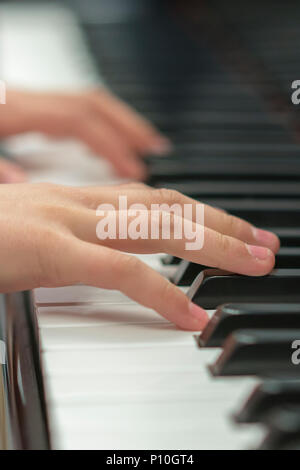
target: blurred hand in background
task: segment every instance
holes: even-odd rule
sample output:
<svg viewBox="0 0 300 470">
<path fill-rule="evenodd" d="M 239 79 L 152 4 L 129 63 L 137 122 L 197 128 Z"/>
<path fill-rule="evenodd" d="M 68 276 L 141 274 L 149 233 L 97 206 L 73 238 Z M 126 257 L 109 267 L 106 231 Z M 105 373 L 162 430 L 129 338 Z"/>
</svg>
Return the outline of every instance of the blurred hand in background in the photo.
<svg viewBox="0 0 300 470">
<path fill-rule="evenodd" d="M 27 180 L 27 177 L 25 171 L 18 165 L 14 163 L 8 161 L 4 158 L 0 158 L 0 184 L 7 183 L 19 183 L 23 182 Z"/>
<path fill-rule="evenodd" d="M 164 155 L 169 152 L 171 145 L 168 139 L 161 135 L 159 131 L 150 123 L 126 104 L 103 88 L 76 94 L 56 93 L 42 93 L 11 90 L 7 91 L 6 104 L 0 107 L 0 138 L 35 131 L 57 138 L 69 137 L 76 138 L 88 145 L 92 152 L 107 159 L 112 165 L 119 176 L 143 181 L 146 175 L 146 168 L 143 162 L 143 156 L 148 153 Z M 1 168 L 3 163 L 3 173 L 7 172 L 13 179 L 17 166 L 4 162 L 0 162 L 0 183 L 1 181 Z M 19 170 L 19 176 L 23 172 Z"/>
</svg>

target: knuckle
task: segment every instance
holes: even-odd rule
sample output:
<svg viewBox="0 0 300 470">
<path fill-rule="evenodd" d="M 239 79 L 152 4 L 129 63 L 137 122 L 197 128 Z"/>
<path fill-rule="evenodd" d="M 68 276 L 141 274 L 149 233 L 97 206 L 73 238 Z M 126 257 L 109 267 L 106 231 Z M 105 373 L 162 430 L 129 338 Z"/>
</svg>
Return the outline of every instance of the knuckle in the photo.
<svg viewBox="0 0 300 470">
<path fill-rule="evenodd" d="M 56 230 L 50 229 L 49 228 L 41 231 L 40 238 L 40 243 L 39 241 L 35 244 L 37 264 L 37 272 L 38 282 L 40 286 L 45 286 L 49 287 L 59 285 L 64 282 L 64 274 L 61 267 L 62 263 L 60 261 L 64 260 L 65 244 L 65 236 Z"/>
<path fill-rule="evenodd" d="M 126 191 L 126 189 L 131 190 L 141 189 L 142 190 L 149 190 L 152 188 L 149 188 L 146 184 L 138 182 L 133 182 L 129 183 L 122 184 L 119 186 L 122 190 L 123 187 Z"/>
<path fill-rule="evenodd" d="M 180 201 L 180 194 L 178 191 L 165 188 L 160 188 L 155 190 L 156 196 L 159 201 L 167 203 L 171 205 L 176 202 Z"/>
<path fill-rule="evenodd" d="M 222 255 L 230 252 L 231 246 L 230 236 L 229 238 L 228 236 L 221 234 L 219 234 L 219 237 L 218 244 L 220 248 Z"/>
<path fill-rule="evenodd" d="M 36 183 L 35 186 L 36 190 L 41 196 L 41 200 L 45 201 L 45 205 L 50 207 L 51 205 L 54 209 L 57 204 L 61 204 L 67 206 L 67 204 L 72 203 L 79 197 L 84 193 L 83 189 L 78 187 L 66 186 L 61 185 L 53 183 L 46 182 L 44 183 Z"/>
<path fill-rule="evenodd" d="M 231 236 L 238 239 L 242 240 L 249 237 L 250 228 L 250 224 L 244 221 L 244 220 L 240 218 L 235 216 L 231 215 L 227 216 L 227 230 L 226 232 Z"/>
<path fill-rule="evenodd" d="M 59 186 L 53 183 L 47 182 L 43 182 L 45 183 L 36 183 L 35 186 L 38 190 L 41 190 L 49 192 L 57 191 L 59 187 Z"/>
<path fill-rule="evenodd" d="M 125 279 L 129 277 L 139 269 L 139 261 L 136 257 L 124 254 L 120 254 L 116 253 L 113 260 L 112 265 L 111 267 L 114 274 L 118 279 Z"/>
<path fill-rule="evenodd" d="M 231 215 L 224 215 L 224 216 L 226 219 L 226 225 L 228 233 L 232 233 L 236 231 L 238 227 L 238 223 L 236 217 L 235 217 Z"/>
<path fill-rule="evenodd" d="M 69 226 L 71 222 L 76 220 L 82 214 L 78 211 L 77 207 L 70 206 L 63 203 L 56 202 L 55 204 L 47 203 L 43 204 L 42 219 L 44 221 L 50 221 L 55 223 L 56 226 L 62 224 L 62 226 L 67 227 Z"/>
<path fill-rule="evenodd" d="M 237 217 L 231 216 L 233 220 L 232 223 L 232 233 L 234 233 L 236 238 L 241 238 L 243 237 L 243 233 L 245 233 L 245 222 L 241 219 Z"/>
<path fill-rule="evenodd" d="M 160 300 L 162 305 L 167 305 L 175 298 L 174 291 L 176 288 L 172 283 L 167 280 L 166 280 L 162 286 L 161 285 Z"/>
</svg>

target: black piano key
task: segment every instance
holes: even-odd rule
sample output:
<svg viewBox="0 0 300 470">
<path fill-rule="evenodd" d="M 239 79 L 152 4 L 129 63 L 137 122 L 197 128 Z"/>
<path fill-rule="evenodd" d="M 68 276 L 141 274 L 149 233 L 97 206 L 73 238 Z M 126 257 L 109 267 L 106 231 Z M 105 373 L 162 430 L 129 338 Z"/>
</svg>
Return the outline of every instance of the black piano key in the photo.
<svg viewBox="0 0 300 470">
<path fill-rule="evenodd" d="M 181 158 L 184 153 L 186 158 L 194 158 L 198 159 L 202 156 L 207 157 L 216 157 L 229 158 L 236 155 L 243 159 L 244 158 L 256 158 L 259 154 L 262 159 L 269 158 L 282 160 L 286 155 L 290 158 L 296 158 L 300 156 L 300 149 L 298 144 L 294 143 L 284 144 L 247 142 L 226 142 L 228 143 L 214 141 L 210 142 L 205 141 L 201 142 L 187 142 L 183 144 L 178 143 L 175 148 L 174 155 L 175 158 Z"/>
<path fill-rule="evenodd" d="M 282 160 L 286 157 L 293 158 L 300 158 L 300 149 L 298 144 L 289 143 L 291 144 L 256 143 L 240 142 L 241 143 L 229 142 L 226 143 L 213 141 L 214 142 L 199 142 L 187 142 L 183 144 L 177 143 L 172 158 L 180 160 L 182 158 L 199 160 L 201 158 L 222 158 L 226 159 L 236 156 L 242 159 L 247 158 L 249 159 L 256 158 L 259 154 L 262 160 L 273 158 L 272 160 Z"/>
<path fill-rule="evenodd" d="M 267 130 L 252 131 L 247 129 L 243 131 L 226 129 L 208 129 L 204 130 L 200 129 L 193 129 L 184 129 L 173 132 L 169 132 L 168 136 L 174 143 L 176 148 L 178 143 L 185 144 L 183 143 L 206 142 L 235 143 L 244 143 L 257 142 L 258 144 L 262 143 L 283 144 L 291 142 L 291 135 L 286 130 L 282 129 L 281 131 Z"/>
<path fill-rule="evenodd" d="M 288 329 L 281 331 L 277 329 L 241 329 L 232 333 L 226 340 L 223 345 L 223 351 L 214 363 L 208 367 L 213 376 L 240 376 L 255 375 L 273 378 L 281 377 L 300 378 L 300 367 L 292 362 L 292 355 L 294 351 L 292 345 L 295 339 L 300 339 L 300 329 Z"/>
<path fill-rule="evenodd" d="M 284 247 L 299 247 L 300 245 L 300 228 L 292 227 L 294 228 L 278 227 L 273 227 L 269 230 L 271 230 L 280 238 L 281 246 Z"/>
<path fill-rule="evenodd" d="M 245 198 L 282 199 L 300 197 L 300 181 L 290 181 L 286 182 L 276 181 L 245 181 L 241 182 L 236 180 L 217 181 L 212 179 L 205 181 L 165 181 L 161 181 L 159 186 L 168 189 L 174 189 L 192 198 L 201 200 L 207 198 L 229 198 L 238 199 Z"/>
<path fill-rule="evenodd" d="M 207 269 L 208 267 L 204 265 L 190 262 L 186 260 L 182 260 L 179 264 L 177 271 L 174 275 L 173 280 L 174 284 L 182 286 L 190 286 L 197 276 L 203 269 Z M 292 269 L 296 268 L 300 269 L 300 247 L 282 247 L 279 251 L 276 256 L 275 269 Z"/>
<path fill-rule="evenodd" d="M 268 419 L 267 424 L 268 433 L 259 447 L 259 450 L 300 450 L 300 405 L 294 404 L 283 404 L 273 410 Z"/>
<path fill-rule="evenodd" d="M 239 304 L 226 304 L 219 306 L 203 331 L 198 337 L 197 342 L 200 347 L 220 347 L 229 335 L 235 331 L 241 329 L 255 329 L 260 328 L 285 329 L 300 328 L 300 304 L 283 304 L 267 303 L 263 304 L 253 303 L 243 303 Z"/>
<path fill-rule="evenodd" d="M 167 84 L 161 84 L 158 86 L 150 86 L 145 82 L 139 81 L 141 82 L 132 81 L 131 83 L 114 81 L 116 82 L 111 85 L 113 90 L 124 99 L 134 100 L 149 99 L 161 100 L 164 102 L 172 103 L 176 100 L 182 100 L 194 97 L 197 101 L 198 97 L 207 96 L 205 97 L 211 96 L 214 91 L 216 99 L 227 97 L 233 100 L 237 99 L 245 94 L 245 90 L 230 83 L 216 84 L 210 84 L 203 81 L 200 84 L 195 82 L 189 84 L 189 92 L 187 93 L 186 87 L 179 88 L 176 84 L 171 83 Z M 278 130 L 278 135 L 274 135 L 274 140 L 269 140 L 275 142 L 279 139 L 281 142 L 281 138 L 288 135 L 288 132 L 282 128 Z M 247 132 L 255 132 L 259 142 L 262 133 L 262 129 L 248 130 L 246 129 Z M 266 137 L 273 136 L 275 130 L 269 129 L 266 132 Z M 188 129 L 184 129 L 184 132 L 195 131 L 196 129 L 190 128 Z M 221 132 L 227 132 L 229 129 L 220 129 Z M 201 137 L 202 129 L 197 128 L 199 131 Z"/>
<path fill-rule="evenodd" d="M 281 269 L 280 268 L 286 269 L 299 268 L 300 268 L 300 247 L 281 247 L 276 257 L 276 261 L 275 268 Z"/>
<path fill-rule="evenodd" d="M 213 309 L 222 304 L 229 303 L 249 303 L 254 301 L 257 303 L 279 303 L 300 303 L 300 269 L 277 269 L 267 276 L 257 277 L 239 275 L 216 269 L 205 269 L 198 275 L 189 289 L 187 295 L 193 302 L 207 309 Z"/>
<path fill-rule="evenodd" d="M 244 219 L 258 226 L 272 227 L 278 225 L 289 227 L 299 227 L 300 221 L 300 199 L 277 200 L 259 199 L 254 199 L 236 200 L 227 198 L 229 199 L 203 199 L 204 202 L 210 205 L 222 208 L 231 214 Z"/>
<path fill-rule="evenodd" d="M 278 160 L 266 161 L 267 159 L 254 158 L 250 159 L 237 157 L 223 159 L 219 157 L 207 159 L 202 158 L 187 160 L 183 154 L 181 159 L 169 158 L 160 159 L 156 158 L 150 158 L 147 160 L 149 167 L 149 172 L 148 183 L 154 185 L 158 185 L 160 181 L 174 181 L 190 179 L 199 181 L 213 178 L 214 180 L 223 181 L 228 179 L 264 181 L 286 181 L 300 179 L 300 159 L 293 159 L 286 158 L 282 161 Z"/>
<path fill-rule="evenodd" d="M 256 386 L 251 394 L 244 404 L 240 411 L 235 414 L 234 417 L 235 421 L 239 423 L 247 423 L 264 422 L 269 414 L 280 405 L 291 404 L 298 404 L 300 407 L 300 380 L 282 380 L 278 379 L 276 380 L 267 380 Z"/>
<path fill-rule="evenodd" d="M 182 260 L 182 259 L 172 255 L 166 255 L 161 258 L 161 262 L 165 265 L 178 265 Z"/>
<path fill-rule="evenodd" d="M 191 285 L 194 280 L 197 276 L 203 269 L 207 269 L 207 266 L 187 261 L 188 260 L 181 260 L 179 264 L 176 272 L 172 280 L 175 285 L 186 286 L 187 286 Z"/>
<path fill-rule="evenodd" d="M 179 88 L 170 83 L 168 87 L 150 87 L 144 82 L 141 81 L 137 83 L 133 82 L 132 83 L 120 82 L 113 85 L 114 91 L 119 94 L 125 99 L 134 100 L 138 100 L 143 99 L 147 100 L 151 99 L 158 100 L 162 99 L 163 100 L 167 98 L 171 101 L 175 99 L 182 99 L 194 97 L 196 101 L 201 97 L 205 96 L 205 97 L 214 95 L 216 99 L 223 98 L 225 97 L 231 100 L 240 99 L 238 98 L 245 95 L 245 90 L 237 85 L 235 86 L 231 83 L 215 84 L 211 84 L 203 82 L 200 84 L 196 82 L 192 84 L 188 94 L 186 88 Z M 280 134 L 286 134 L 286 130 L 282 129 Z M 275 140 L 279 136 L 275 136 Z"/>
<path fill-rule="evenodd" d="M 140 113 L 158 113 L 162 111 L 165 106 L 177 112 L 197 111 L 201 110 L 216 111 L 222 112 L 227 111 L 235 111 L 242 112 L 246 110 L 251 111 L 263 111 L 263 105 L 260 100 L 256 100 L 250 95 L 243 95 L 237 96 L 234 102 L 230 96 L 220 96 L 218 100 L 212 101 L 210 96 L 200 95 L 191 96 L 187 95 L 181 99 L 178 96 L 176 101 L 171 102 L 167 94 L 161 94 L 160 98 L 131 97 L 127 98 L 127 103 L 133 105 Z M 291 143 L 287 143 L 288 148 Z"/>
<path fill-rule="evenodd" d="M 265 113 L 252 111 L 248 112 L 230 111 L 224 111 L 222 112 L 206 110 L 206 111 L 199 110 L 196 112 L 191 111 L 173 115 L 160 113 L 147 113 L 147 115 L 151 120 L 151 121 L 156 123 L 163 129 L 187 128 L 196 126 L 201 128 L 211 128 L 212 126 L 221 127 L 224 129 L 235 127 L 243 128 L 258 129 L 262 126 L 267 129 L 272 129 L 274 126 L 282 124 L 284 121 L 274 114 L 270 115 Z"/>
</svg>

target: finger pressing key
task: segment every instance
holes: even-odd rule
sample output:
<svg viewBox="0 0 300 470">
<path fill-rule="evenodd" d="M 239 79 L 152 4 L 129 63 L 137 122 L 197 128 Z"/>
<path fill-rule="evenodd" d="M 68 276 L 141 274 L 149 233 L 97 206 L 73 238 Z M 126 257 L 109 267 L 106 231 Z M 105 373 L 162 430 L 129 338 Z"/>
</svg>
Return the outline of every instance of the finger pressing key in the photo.
<svg viewBox="0 0 300 470">
<path fill-rule="evenodd" d="M 80 282 L 97 287 L 119 290 L 132 299 L 149 308 L 153 309 L 161 315 L 181 328 L 196 331 L 201 331 L 208 321 L 208 316 L 206 311 L 191 302 L 181 290 L 136 257 L 121 253 L 108 248 L 84 242 L 77 242 L 72 245 L 68 244 L 65 248 L 65 255 L 68 260 L 67 264 L 65 259 L 62 267 L 65 282 L 70 283 Z"/>
</svg>

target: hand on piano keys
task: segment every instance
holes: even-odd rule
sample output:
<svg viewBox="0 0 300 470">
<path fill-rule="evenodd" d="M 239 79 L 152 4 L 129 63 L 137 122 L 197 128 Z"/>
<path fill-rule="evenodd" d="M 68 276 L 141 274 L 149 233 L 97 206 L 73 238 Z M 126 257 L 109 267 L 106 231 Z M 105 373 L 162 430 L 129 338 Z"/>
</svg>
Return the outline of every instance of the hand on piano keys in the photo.
<svg viewBox="0 0 300 470">
<path fill-rule="evenodd" d="M 146 168 L 142 160 L 143 155 L 148 153 L 157 154 L 166 154 L 171 148 L 169 140 L 161 135 L 149 122 L 106 89 L 103 88 L 75 94 L 59 93 L 38 93 L 13 90 L 8 90 L 6 94 L 6 104 L 0 116 L 0 138 L 32 131 L 39 132 L 54 137 L 70 137 L 78 139 L 84 143 L 97 155 L 101 155 L 110 162 L 119 176 L 139 180 L 144 179 L 146 175 Z"/>
<path fill-rule="evenodd" d="M 49 184 L 0 185 L 0 221 L 1 241 L 0 250 L 2 267 L 0 278 L 0 290 L 4 292 L 42 287 L 56 287 L 80 283 L 110 289 L 116 289 L 145 306 L 153 309 L 182 328 L 201 331 L 208 319 L 206 312 L 189 300 L 182 290 L 137 258 L 126 253 L 167 253 L 199 263 L 250 276 L 260 276 L 271 272 L 275 261 L 274 254 L 279 250 L 279 240 L 274 234 L 254 228 L 248 223 L 215 208 L 204 205 L 205 220 L 204 233 L 204 244 L 202 250 L 186 250 L 185 245 L 189 238 L 175 239 L 171 234 L 170 239 L 162 239 L 161 227 L 163 211 L 158 212 L 157 222 L 159 230 L 159 239 L 117 239 L 100 239 L 96 231 L 100 216 L 95 212 L 100 204 L 110 204 L 116 207 L 120 196 L 126 196 L 129 208 L 134 203 L 144 204 L 148 212 L 152 204 L 184 205 L 192 203 L 194 210 L 199 203 L 175 191 L 162 189 L 156 190 L 141 184 L 133 184 L 105 187 L 67 187 Z M 193 220 L 193 233 L 203 229 Z M 170 232 L 174 232 L 174 221 L 173 217 Z M 129 221 L 131 213 L 126 214 Z"/>
</svg>

